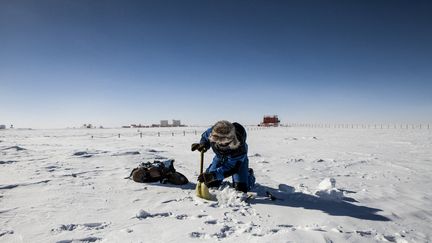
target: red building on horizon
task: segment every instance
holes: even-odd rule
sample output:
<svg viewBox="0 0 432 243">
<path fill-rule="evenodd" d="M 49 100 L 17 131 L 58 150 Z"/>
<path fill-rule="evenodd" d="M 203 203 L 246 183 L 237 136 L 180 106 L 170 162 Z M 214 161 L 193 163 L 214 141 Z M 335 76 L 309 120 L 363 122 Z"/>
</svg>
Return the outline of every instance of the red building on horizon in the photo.
<svg viewBox="0 0 432 243">
<path fill-rule="evenodd" d="M 277 115 L 273 115 L 273 116 L 266 115 L 265 117 L 264 115 L 263 122 L 262 122 L 257 126 L 263 126 L 267 127 L 271 126 L 275 127 L 279 126 L 280 122 L 280 120 L 279 120 Z"/>
</svg>

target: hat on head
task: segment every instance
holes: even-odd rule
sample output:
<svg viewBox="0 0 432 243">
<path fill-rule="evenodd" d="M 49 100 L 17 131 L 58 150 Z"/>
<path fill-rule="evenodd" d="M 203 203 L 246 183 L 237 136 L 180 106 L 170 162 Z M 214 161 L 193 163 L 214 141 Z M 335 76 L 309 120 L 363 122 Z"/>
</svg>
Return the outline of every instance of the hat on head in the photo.
<svg viewBox="0 0 432 243">
<path fill-rule="evenodd" d="M 216 143 L 218 145 L 222 145 L 229 146 L 230 149 L 234 149 L 238 147 L 240 144 L 238 140 L 236 135 L 235 126 L 231 123 L 229 121 L 224 120 L 220 121 L 219 121 L 212 127 L 212 131 L 209 137 L 210 142 Z"/>
</svg>

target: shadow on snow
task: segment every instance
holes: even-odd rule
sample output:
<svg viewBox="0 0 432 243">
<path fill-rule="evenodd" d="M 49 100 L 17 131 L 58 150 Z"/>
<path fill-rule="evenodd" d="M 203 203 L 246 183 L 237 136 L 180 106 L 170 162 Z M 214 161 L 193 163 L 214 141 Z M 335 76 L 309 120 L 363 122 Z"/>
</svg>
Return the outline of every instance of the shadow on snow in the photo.
<svg viewBox="0 0 432 243">
<path fill-rule="evenodd" d="M 349 202 L 358 202 L 351 198 L 344 198 L 343 201 L 338 202 L 321 199 L 313 195 L 297 192 L 284 192 L 267 186 L 261 185 L 257 183 L 253 191 L 257 192 L 258 198 L 251 200 L 251 204 L 266 204 L 283 206 L 294 207 L 300 207 L 305 209 L 318 210 L 333 216 L 346 216 L 360 219 L 378 221 L 390 221 L 389 218 L 376 214 L 381 211 L 381 209 L 363 206 L 359 206 Z M 269 191 L 276 199 L 271 201 L 266 195 Z M 278 188 L 285 187 L 291 187 L 281 183 Z"/>
</svg>

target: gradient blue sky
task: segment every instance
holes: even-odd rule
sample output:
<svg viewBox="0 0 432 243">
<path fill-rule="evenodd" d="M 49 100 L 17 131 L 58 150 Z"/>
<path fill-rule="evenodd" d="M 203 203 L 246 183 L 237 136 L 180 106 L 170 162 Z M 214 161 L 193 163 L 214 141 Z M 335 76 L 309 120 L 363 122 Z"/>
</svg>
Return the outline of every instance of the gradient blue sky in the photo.
<svg viewBox="0 0 432 243">
<path fill-rule="evenodd" d="M 283 122 L 307 121 L 312 122 L 417 122 L 432 121 L 432 3 L 428 1 L 225 1 L 155 1 L 37 0 L 32 1 L 0 0 L 0 124 L 13 124 L 17 127 L 70 127 L 88 123 L 107 126 L 116 126 L 134 123 L 152 124 L 162 119 L 179 119 L 188 124 L 211 124 L 220 118 L 256 125 L 265 114 L 278 114 Z"/>
</svg>

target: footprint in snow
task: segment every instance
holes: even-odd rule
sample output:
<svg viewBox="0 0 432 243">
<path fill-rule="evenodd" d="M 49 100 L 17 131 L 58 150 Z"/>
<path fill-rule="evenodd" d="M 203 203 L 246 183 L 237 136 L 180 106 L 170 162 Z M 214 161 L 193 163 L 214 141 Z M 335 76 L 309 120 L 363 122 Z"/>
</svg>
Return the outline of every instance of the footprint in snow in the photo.
<svg viewBox="0 0 432 243">
<path fill-rule="evenodd" d="M 147 152 L 154 153 L 158 153 L 163 152 L 165 151 L 153 149 L 147 149 Z"/>
<path fill-rule="evenodd" d="M 234 228 L 227 225 L 224 225 L 220 230 L 220 231 L 216 233 L 211 235 L 213 238 L 222 239 L 227 237 L 234 233 L 236 233 L 235 232 Z"/>
<path fill-rule="evenodd" d="M 58 243 L 69 243 L 84 242 L 82 243 L 94 242 L 102 240 L 102 238 L 94 237 L 85 237 L 87 238 L 76 239 L 66 240 L 62 240 L 55 242 Z"/>
<path fill-rule="evenodd" d="M 290 159 L 290 160 L 286 162 L 288 163 L 293 162 L 297 163 L 300 162 L 304 162 L 304 159 L 300 158 L 292 158 L 294 159 Z"/>
<path fill-rule="evenodd" d="M 373 232 L 371 231 L 365 231 L 357 230 L 354 232 L 363 237 L 368 237 L 372 236 Z"/>
<path fill-rule="evenodd" d="M 121 156 L 134 155 L 138 155 L 141 153 L 137 151 L 128 151 L 126 152 L 116 153 L 111 156 Z"/>
<path fill-rule="evenodd" d="M 190 235 L 191 238 L 203 238 L 207 235 L 205 233 L 199 232 L 191 232 Z"/>
<path fill-rule="evenodd" d="M 188 218 L 189 216 L 185 214 L 180 214 L 182 215 L 176 215 L 175 218 L 179 220 L 184 220 Z"/>
<path fill-rule="evenodd" d="M 157 213 L 152 214 L 144 210 L 140 210 L 136 215 L 135 218 L 142 220 L 147 218 L 162 217 L 168 217 L 172 215 L 172 213 L 171 212 Z"/>
<path fill-rule="evenodd" d="M 286 228 L 292 228 L 295 226 L 288 224 L 281 224 L 276 226 L 279 226 L 277 227 Z"/>
<path fill-rule="evenodd" d="M 213 225 L 217 224 L 217 220 L 209 220 L 204 222 L 205 224 L 209 224 Z"/>
<path fill-rule="evenodd" d="M 209 216 L 205 214 L 199 214 L 199 215 L 192 217 L 195 218 L 200 219 L 201 218 L 205 218 Z"/>
<path fill-rule="evenodd" d="M 386 240 L 390 242 L 399 242 L 397 238 L 397 237 L 389 235 L 383 235 L 382 237 Z"/>
<path fill-rule="evenodd" d="M 281 229 L 270 229 L 270 233 L 278 233 L 280 230 Z"/>
<path fill-rule="evenodd" d="M 153 157 L 155 158 L 153 159 L 158 160 L 164 160 L 169 158 L 163 156 L 157 155 Z"/>
<path fill-rule="evenodd" d="M 95 154 L 84 151 L 81 151 L 73 153 L 73 157 L 74 156 L 85 158 L 89 158 L 95 156 L 93 155 Z"/>
<path fill-rule="evenodd" d="M 261 157 L 261 154 L 257 153 L 254 154 L 248 157 Z"/>
<path fill-rule="evenodd" d="M 14 231 L 12 230 L 0 230 L 0 237 L 1 237 L 8 234 L 14 234 Z"/>
<path fill-rule="evenodd" d="M 35 185 L 39 184 L 46 183 L 50 182 L 52 180 L 42 180 L 44 181 L 31 182 L 27 183 L 15 184 L 4 185 L 0 185 L 0 190 L 5 189 L 11 189 L 15 188 L 19 186 L 24 186 Z"/>
<path fill-rule="evenodd" d="M 18 146 L 13 146 L 5 148 L 2 150 L 14 150 L 18 151 L 27 150 L 25 148 Z"/>
<path fill-rule="evenodd" d="M 110 151 L 103 151 L 98 150 L 94 151 L 80 151 L 73 153 L 73 156 L 75 156 L 83 158 L 89 158 L 99 154 L 105 154 L 109 152 Z"/>
<path fill-rule="evenodd" d="M 55 170 L 61 168 L 59 166 L 54 165 L 50 166 L 47 166 L 43 168 L 48 172 L 54 172 Z"/>
<path fill-rule="evenodd" d="M 110 223 L 107 223 L 103 222 L 101 223 L 93 223 L 75 224 L 63 224 L 61 225 L 57 228 L 50 230 L 53 232 L 71 231 L 78 230 L 100 230 L 105 228 L 109 226 Z"/>
<path fill-rule="evenodd" d="M 15 163 L 18 161 L 12 160 L 8 160 L 6 161 L 0 161 L 0 164 L 10 164 Z"/>
</svg>

